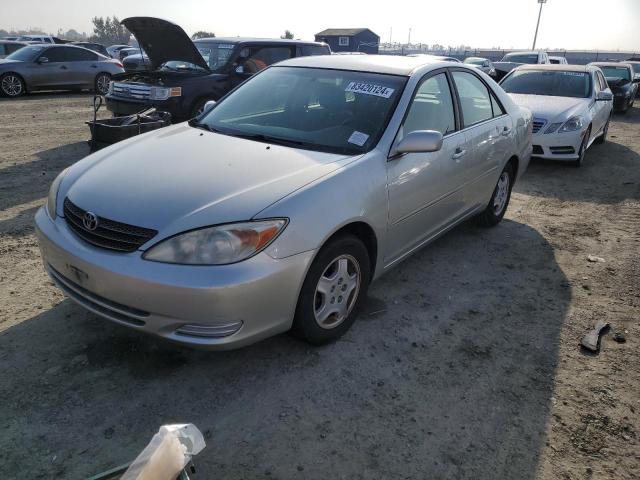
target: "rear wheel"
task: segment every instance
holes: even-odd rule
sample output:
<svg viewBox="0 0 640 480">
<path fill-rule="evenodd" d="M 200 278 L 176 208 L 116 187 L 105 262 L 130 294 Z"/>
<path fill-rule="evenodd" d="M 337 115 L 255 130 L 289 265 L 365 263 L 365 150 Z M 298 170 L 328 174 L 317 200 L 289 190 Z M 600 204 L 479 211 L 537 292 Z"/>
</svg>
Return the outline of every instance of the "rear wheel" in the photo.
<svg viewBox="0 0 640 480">
<path fill-rule="evenodd" d="M 478 221 L 480 225 L 488 227 L 497 225 L 503 218 L 509 203 L 511 191 L 515 178 L 515 170 L 512 164 L 508 163 L 501 173 L 489 203 L 485 209 L 478 217 Z"/>
<path fill-rule="evenodd" d="M 19 75 L 12 73 L 6 73 L 0 77 L 0 90 L 4 96 L 11 97 L 18 97 L 26 93 L 26 88 L 25 84 L 23 80 Z"/>
<path fill-rule="evenodd" d="M 575 167 L 581 167 L 585 158 L 591 131 L 591 127 L 590 126 L 585 134 L 578 153 L 578 158 L 571 163 Z"/>
<path fill-rule="evenodd" d="M 333 240 L 322 248 L 307 273 L 298 301 L 292 330 L 294 334 L 312 344 L 319 345 L 335 340 L 346 332 L 354 322 L 358 310 L 366 294 L 370 277 L 370 264 L 367 250 L 362 241 L 352 235 L 344 235 Z"/>
<path fill-rule="evenodd" d="M 95 92 L 100 95 L 106 95 L 108 92 L 109 86 L 111 79 L 111 75 L 107 73 L 101 73 L 96 76 L 95 83 Z"/>
</svg>

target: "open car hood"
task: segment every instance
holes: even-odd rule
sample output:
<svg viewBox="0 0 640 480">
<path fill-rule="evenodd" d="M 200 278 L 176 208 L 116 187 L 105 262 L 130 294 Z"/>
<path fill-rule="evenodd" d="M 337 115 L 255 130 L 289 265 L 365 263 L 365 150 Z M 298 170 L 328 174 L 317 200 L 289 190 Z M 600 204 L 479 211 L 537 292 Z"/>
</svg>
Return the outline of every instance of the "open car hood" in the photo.
<svg viewBox="0 0 640 480">
<path fill-rule="evenodd" d="M 151 68 L 156 69 L 165 62 L 173 60 L 188 62 L 209 70 L 208 65 L 184 30 L 178 25 L 163 19 L 151 17 L 129 17 L 120 22 L 132 33 L 149 57 Z"/>
</svg>

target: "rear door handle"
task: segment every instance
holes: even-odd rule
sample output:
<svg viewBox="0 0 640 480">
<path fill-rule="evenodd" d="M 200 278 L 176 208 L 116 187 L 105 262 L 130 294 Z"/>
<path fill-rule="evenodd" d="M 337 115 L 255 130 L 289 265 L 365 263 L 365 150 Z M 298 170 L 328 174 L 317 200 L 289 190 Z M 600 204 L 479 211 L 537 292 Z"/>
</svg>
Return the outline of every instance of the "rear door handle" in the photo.
<svg viewBox="0 0 640 480">
<path fill-rule="evenodd" d="M 453 155 L 452 154 L 452 159 L 456 160 L 462 157 L 467 153 L 466 150 L 459 147 L 455 149 L 455 151 Z"/>
</svg>

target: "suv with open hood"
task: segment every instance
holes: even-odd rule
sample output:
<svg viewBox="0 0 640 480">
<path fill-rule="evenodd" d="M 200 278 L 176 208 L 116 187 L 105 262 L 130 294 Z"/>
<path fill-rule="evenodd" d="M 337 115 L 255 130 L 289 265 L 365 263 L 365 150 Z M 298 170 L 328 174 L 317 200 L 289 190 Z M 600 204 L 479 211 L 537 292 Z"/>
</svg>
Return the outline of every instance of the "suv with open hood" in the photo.
<svg viewBox="0 0 640 480">
<path fill-rule="evenodd" d="M 170 112 L 174 122 L 195 117 L 202 109 L 207 101 L 216 101 L 252 75 L 272 64 L 292 57 L 331 54 L 329 47 L 323 43 L 276 39 L 226 38 L 208 38 L 192 41 L 180 26 L 165 20 L 151 17 L 130 17 L 121 22 L 135 37 L 149 58 L 149 71 L 122 74 L 114 78 L 106 98 L 107 108 L 116 115 L 126 115 L 136 113 L 150 107 Z"/>
</svg>

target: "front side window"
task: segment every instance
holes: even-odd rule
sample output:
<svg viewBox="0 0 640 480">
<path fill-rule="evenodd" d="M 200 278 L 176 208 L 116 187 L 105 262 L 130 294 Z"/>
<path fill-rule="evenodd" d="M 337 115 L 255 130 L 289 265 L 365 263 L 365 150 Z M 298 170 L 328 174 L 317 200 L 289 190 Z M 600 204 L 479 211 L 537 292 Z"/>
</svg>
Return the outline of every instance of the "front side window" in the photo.
<svg viewBox="0 0 640 480">
<path fill-rule="evenodd" d="M 54 63 L 63 62 L 67 61 L 67 57 L 66 48 L 62 47 L 53 47 L 55 48 L 50 48 L 43 52 L 42 57 L 46 57 L 50 63 Z"/>
<path fill-rule="evenodd" d="M 349 46 L 349 37 L 347 36 L 343 36 L 339 37 L 339 46 Z"/>
<path fill-rule="evenodd" d="M 455 130 L 455 121 L 453 101 L 448 81 L 445 73 L 441 73 L 433 76 L 424 81 L 418 89 L 412 102 L 401 131 L 400 138 L 409 133 L 418 130 L 436 130 L 444 135 Z"/>
<path fill-rule="evenodd" d="M 590 75 L 584 72 L 549 70 L 516 70 L 506 77 L 500 84 L 507 93 L 518 94 L 526 94 L 552 96 L 580 98 L 588 98 L 591 92 Z"/>
<path fill-rule="evenodd" d="M 493 114 L 490 96 L 485 84 L 474 75 L 466 72 L 454 71 L 453 76 L 457 89 L 465 127 L 493 118 Z"/>
<path fill-rule="evenodd" d="M 214 72 L 218 72 L 226 66 L 234 50 L 235 46 L 234 44 L 209 42 L 196 42 L 195 45 L 209 67 Z"/>
<path fill-rule="evenodd" d="M 406 77 L 399 76 L 349 71 L 288 67 L 273 67 L 250 79 L 220 102 L 206 115 L 193 125 L 231 135 L 268 143 L 281 144 L 298 148 L 344 154 L 356 154 L 366 152 L 375 146 L 385 129 L 406 82 Z"/>
</svg>

